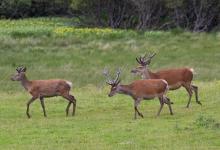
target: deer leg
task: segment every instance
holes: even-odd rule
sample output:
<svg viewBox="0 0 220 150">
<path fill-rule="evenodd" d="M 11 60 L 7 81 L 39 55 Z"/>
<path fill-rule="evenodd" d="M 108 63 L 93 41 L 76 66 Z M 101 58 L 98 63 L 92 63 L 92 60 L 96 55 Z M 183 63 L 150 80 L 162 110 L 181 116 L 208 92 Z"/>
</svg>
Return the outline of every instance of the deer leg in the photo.
<svg viewBox="0 0 220 150">
<path fill-rule="evenodd" d="M 164 97 L 165 102 L 168 106 L 169 107 L 170 115 L 174 115 L 173 114 L 171 106 L 172 103 L 168 97 Z"/>
<path fill-rule="evenodd" d="M 189 99 L 186 107 L 189 108 L 190 102 L 191 102 L 191 98 L 193 93 L 191 87 L 187 85 L 184 85 L 185 88 L 189 95 Z"/>
<path fill-rule="evenodd" d="M 66 108 L 66 116 L 68 116 L 70 106 L 72 102 L 70 100 Z"/>
<path fill-rule="evenodd" d="M 159 116 L 162 109 L 164 105 L 164 101 L 162 97 L 159 98 L 160 103 L 160 107 L 158 111 L 157 116 Z"/>
<path fill-rule="evenodd" d="M 135 115 L 134 119 L 138 118 L 136 117 L 136 113 L 139 113 L 137 114 L 143 118 L 143 114 L 139 112 L 138 107 L 138 106 L 140 102 L 140 100 L 135 100 L 134 106 L 135 105 L 134 107 L 135 111 Z"/>
<path fill-rule="evenodd" d="M 72 115 L 76 114 L 75 113 L 76 101 L 77 100 L 73 97 L 75 96 L 69 95 L 64 95 L 63 97 L 69 101 L 69 102 L 66 108 L 66 114 L 68 117 L 69 109 L 72 102 L 73 104 L 73 110 Z"/>
<path fill-rule="evenodd" d="M 32 102 L 38 98 L 33 97 L 28 101 L 27 106 L 26 114 L 29 119 L 31 117 L 29 113 L 29 107 Z"/>
<path fill-rule="evenodd" d="M 74 96 L 70 95 L 68 96 L 70 96 L 72 100 L 73 106 L 72 116 L 76 115 L 75 114 L 76 104 L 76 100 Z"/>
<path fill-rule="evenodd" d="M 47 117 L 45 108 L 44 99 L 43 97 L 40 97 L 40 100 L 43 111 L 44 115 L 44 117 Z"/>
<path fill-rule="evenodd" d="M 194 85 L 191 85 L 192 89 L 195 93 L 196 101 L 198 104 L 202 105 L 202 104 L 198 99 L 198 87 Z"/>
<path fill-rule="evenodd" d="M 137 112 L 135 106 L 134 107 L 134 112 L 135 110 L 134 119 L 137 119 Z"/>
</svg>

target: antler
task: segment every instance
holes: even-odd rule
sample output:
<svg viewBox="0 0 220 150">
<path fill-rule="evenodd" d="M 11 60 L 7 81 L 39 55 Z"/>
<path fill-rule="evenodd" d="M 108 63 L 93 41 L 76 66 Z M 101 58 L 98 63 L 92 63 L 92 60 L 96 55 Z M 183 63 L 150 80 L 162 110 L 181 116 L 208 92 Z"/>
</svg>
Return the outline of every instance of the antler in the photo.
<svg viewBox="0 0 220 150">
<path fill-rule="evenodd" d="M 108 83 L 110 85 L 118 84 L 120 82 L 119 77 L 120 77 L 121 69 L 119 68 L 116 72 L 116 76 L 114 80 L 112 80 L 109 74 L 109 72 L 106 68 L 103 70 L 103 74 L 107 79 L 106 83 Z"/>
<path fill-rule="evenodd" d="M 16 70 L 19 74 L 21 72 L 26 72 L 26 67 L 20 66 L 21 67 L 17 67 Z"/>
<path fill-rule="evenodd" d="M 150 53 L 146 61 L 146 64 L 150 64 L 151 60 L 156 54 L 157 53 L 153 53 L 152 56 Z"/>
<path fill-rule="evenodd" d="M 145 61 L 147 54 L 147 52 L 143 57 L 141 56 L 138 58 L 137 56 L 136 61 L 143 66 L 148 65 L 146 63 L 146 59 Z"/>
<path fill-rule="evenodd" d="M 120 76 L 121 70 L 119 67 L 116 72 L 116 77 L 114 81 L 114 83 L 116 83 L 120 80 L 118 80 Z"/>
<path fill-rule="evenodd" d="M 111 78 L 109 74 L 109 72 L 106 68 L 103 70 L 103 74 L 107 79 L 106 83 L 110 84 L 111 86 L 114 82 L 109 78 Z"/>
<path fill-rule="evenodd" d="M 154 53 L 150 56 L 148 57 L 151 59 L 157 54 L 155 53 Z"/>
<path fill-rule="evenodd" d="M 151 54 L 153 55 L 148 55 L 148 58 L 147 56 L 147 52 L 143 57 L 141 56 L 138 58 L 136 58 L 137 61 L 140 65 L 145 66 L 149 64 L 150 64 L 151 60 L 156 54 L 156 53 Z"/>
</svg>

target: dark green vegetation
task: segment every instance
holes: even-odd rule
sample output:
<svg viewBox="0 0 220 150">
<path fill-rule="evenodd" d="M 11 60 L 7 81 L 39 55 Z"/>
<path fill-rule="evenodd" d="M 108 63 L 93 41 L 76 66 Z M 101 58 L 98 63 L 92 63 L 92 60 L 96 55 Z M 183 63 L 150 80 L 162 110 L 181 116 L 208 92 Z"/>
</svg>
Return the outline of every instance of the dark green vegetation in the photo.
<svg viewBox="0 0 220 150">
<path fill-rule="evenodd" d="M 77 28 L 72 27 L 78 20 L 61 19 L 57 18 L 48 19 L 41 18 L 12 21 L 4 20 L 0 21 L 0 93 L 0 149 L 170 149 L 219 149 L 220 125 L 219 104 L 220 78 L 220 55 L 219 51 L 220 43 L 220 33 L 213 34 L 181 32 L 175 30 L 168 32 L 137 32 L 130 30 L 124 30 Z M 141 102 L 140 111 L 144 114 L 144 119 L 133 120 L 133 102 L 131 98 L 121 95 L 110 98 L 106 97 L 109 90 L 102 76 L 102 68 L 107 67 L 113 71 L 119 67 L 123 68 L 122 83 L 128 83 L 137 78 L 130 74 L 130 70 L 137 65 L 134 57 L 151 51 L 156 51 L 157 55 L 152 61 L 151 66 L 152 70 L 175 67 L 189 66 L 194 68 L 196 73 L 194 83 L 199 86 L 199 95 L 203 106 L 196 105 L 194 96 L 189 110 L 185 108 L 189 96 L 184 89 L 169 93 L 168 95 L 174 103 L 173 108 L 174 116 L 169 115 L 168 108 L 164 107 L 160 117 L 154 117 L 160 105 L 158 100 Z M 27 66 L 27 76 L 31 79 L 39 79 L 62 78 L 72 81 L 74 88 L 72 92 L 78 100 L 76 113 L 75 117 L 65 117 L 65 109 L 68 102 L 59 97 L 46 100 L 46 109 L 49 117 L 44 119 L 39 100 L 32 104 L 31 109 L 32 118 L 28 120 L 25 114 L 27 100 L 30 98 L 18 82 L 13 82 L 9 80 L 11 74 L 15 73 L 15 68 L 21 64 Z"/>
<path fill-rule="evenodd" d="M 21 18 L 37 16 L 53 16 L 62 15 L 70 17 L 76 17 L 81 18 L 80 25 L 91 26 L 99 26 L 105 27 L 129 29 L 154 30 L 167 30 L 175 28 L 181 28 L 181 29 L 199 32 L 204 31 L 215 31 L 220 29 L 220 0 L 148 0 L 0 0 L 0 17 L 5 18 Z"/>
</svg>

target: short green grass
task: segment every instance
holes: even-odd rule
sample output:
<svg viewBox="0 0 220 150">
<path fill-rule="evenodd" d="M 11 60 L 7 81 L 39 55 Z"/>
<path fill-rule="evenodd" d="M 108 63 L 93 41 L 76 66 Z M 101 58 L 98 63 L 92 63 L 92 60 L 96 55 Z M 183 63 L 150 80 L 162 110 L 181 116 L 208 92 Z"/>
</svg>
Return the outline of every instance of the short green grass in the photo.
<svg viewBox="0 0 220 150">
<path fill-rule="evenodd" d="M 171 31 L 167 32 L 158 31 L 138 32 L 130 30 L 119 30 L 91 28 L 76 28 L 77 20 L 61 18 L 40 18 L 36 19 L 14 20 L 0 20 L 0 116 L 0 149 L 123 149 L 213 149 L 220 149 L 220 117 L 219 112 L 220 71 L 219 67 L 220 63 L 220 33 L 195 33 Z M 196 105 L 194 96 L 189 110 L 185 108 L 189 97 L 184 89 L 167 93 L 174 103 L 173 108 L 174 116 L 170 116 L 166 105 L 158 118 L 155 116 L 159 106 L 159 100 L 143 101 L 139 107 L 145 118 L 134 120 L 133 101 L 129 96 L 117 95 L 111 98 L 107 97 L 109 90 L 102 75 L 102 71 L 104 67 L 110 68 L 112 75 L 117 67 L 122 68 L 122 83 L 127 83 L 139 78 L 130 74 L 130 70 L 137 65 L 135 57 L 144 53 L 156 51 L 158 55 L 152 60 L 151 69 L 155 71 L 159 69 L 184 66 L 193 67 L 196 73 L 194 83 L 199 86 L 199 97 L 204 106 Z M 44 118 L 40 104 L 38 100 L 31 105 L 32 118 L 28 120 L 25 114 L 26 108 L 26 103 L 30 97 L 24 90 L 19 83 L 10 81 L 10 76 L 15 73 L 15 68 L 19 65 L 27 66 L 27 76 L 31 79 L 63 78 L 73 82 L 74 87 L 71 93 L 77 97 L 77 108 L 75 117 L 65 117 L 66 101 L 60 97 L 47 99 L 46 106 L 48 117 Z"/>
</svg>

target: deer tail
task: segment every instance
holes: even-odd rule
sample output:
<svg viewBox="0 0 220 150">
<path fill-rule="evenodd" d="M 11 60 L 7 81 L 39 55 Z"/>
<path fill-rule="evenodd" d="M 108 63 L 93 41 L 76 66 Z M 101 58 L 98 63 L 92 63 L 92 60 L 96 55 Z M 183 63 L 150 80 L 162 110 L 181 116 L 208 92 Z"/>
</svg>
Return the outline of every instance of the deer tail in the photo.
<svg viewBox="0 0 220 150">
<path fill-rule="evenodd" d="M 71 87 L 69 88 L 72 88 L 72 82 L 68 81 L 65 82 Z"/>
</svg>

